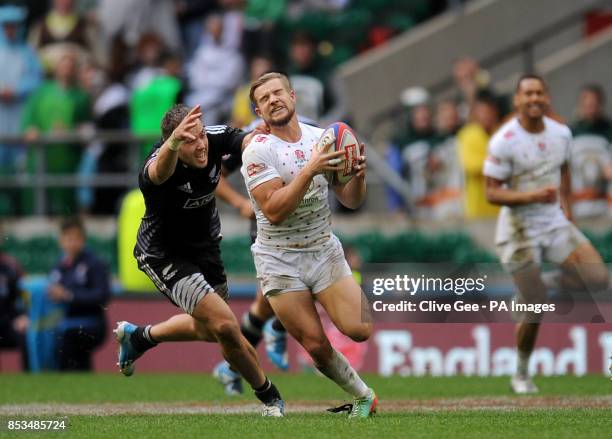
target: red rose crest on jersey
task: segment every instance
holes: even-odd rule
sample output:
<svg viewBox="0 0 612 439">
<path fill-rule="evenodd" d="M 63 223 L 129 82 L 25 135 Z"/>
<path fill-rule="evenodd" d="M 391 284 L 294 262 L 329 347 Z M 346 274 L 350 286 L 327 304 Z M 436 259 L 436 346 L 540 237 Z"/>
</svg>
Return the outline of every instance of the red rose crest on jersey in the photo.
<svg viewBox="0 0 612 439">
<path fill-rule="evenodd" d="M 247 166 L 247 173 L 249 177 L 252 177 L 259 173 L 265 169 L 266 169 L 266 165 L 263 163 L 252 163 Z"/>
<path fill-rule="evenodd" d="M 513 136 L 514 138 L 514 132 L 510 130 L 506 132 L 503 137 L 507 140 L 512 138 Z"/>
<path fill-rule="evenodd" d="M 261 143 L 266 141 L 267 137 L 268 136 L 263 135 L 259 135 L 257 136 L 256 136 L 254 141 L 257 142 Z"/>
<path fill-rule="evenodd" d="M 538 146 L 541 151 L 544 151 L 546 147 L 546 144 L 544 142 L 540 142 L 539 141 Z"/>
<path fill-rule="evenodd" d="M 305 156 L 304 151 L 297 149 L 299 150 L 295 150 L 295 154 L 297 159 L 300 161 L 304 161 L 306 160 Z"/>
</svg>

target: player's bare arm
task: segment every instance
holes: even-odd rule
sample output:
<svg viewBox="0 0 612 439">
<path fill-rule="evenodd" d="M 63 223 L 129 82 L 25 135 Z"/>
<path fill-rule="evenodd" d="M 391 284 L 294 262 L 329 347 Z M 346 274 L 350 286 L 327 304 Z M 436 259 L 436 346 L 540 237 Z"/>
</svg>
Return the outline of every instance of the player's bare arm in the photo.
<svg viewBox="0 0 612 439">
<path fill-rule="evenodd" d="M 561 207 L 569 221 L 573 221 L 572 207 L 571 196 L 571 175 L 570 170 L 569 163 L 565 162 L 561 167 L 560 200 Z"/>
<path fill-rule="evenodd" d="M 361 154 L 358 163 L 355 165 L 354 170 L 355 176 L 347 183 L 343 185 L 334 185 L 334 191 L 338 200 L 347 208 L 352 209 L 356 209 L 362 205 L 365 199 L 366 193 L 366 171 L 367 167 L 366 158 L 364 154 L 365 149 L 365 145 L 361 143 L 360 148 Z"/>
<path fill-rule="evenodd" d="M 250 200 L 236 191 L 222 174 L 218 183 L 215 193 L 218 198 L 234 207 L 239 211 L 240 215 L 248 219 L 253 219 L 255 216 Z"/>
<path fill-rule="evenodd" d="M 486 182 L 486 196 L 488 201 L 493 204 L 507 206 L 514 206 L 537 203 L 552 203 L 557 200 L 558 192 L 558 188 L 553 185 L 549 185 L 530 191 L 519 191 L 503 187 L 505 182 L 491 177 L 487 177 Z"/>
<path fill-rule="evenodd" d="M 305 166 L 289 184 L 285 186 L 280 178 L 275 178 L 260 185 L 252 189 L 251 193 L 260 207 L 265 216 L 271 223 L 276 225 L 281 223 L 294 212 L 307 192 L 313 177 L 326 171 L 340 171 L 343 165 L 330 165 L 330 160 L 339 159 L 344 153 L 344 151 L 336 151 L 328 153 L 320 153 L 313 146 L 311 158 Z"/>
<path fill-rule="evenodd" d="M 149 179 L 156 185 L 160 185 L 169 179 L 174 172 L 179 156 L 178 152 L 184 144 L 198 140 L 196 136 L 189 131 L 196 126 L 202 115 L 200 105 L 193 108 L 163 144 L 158 155 L 151 163 L 148 168 Z"/>
</svg>

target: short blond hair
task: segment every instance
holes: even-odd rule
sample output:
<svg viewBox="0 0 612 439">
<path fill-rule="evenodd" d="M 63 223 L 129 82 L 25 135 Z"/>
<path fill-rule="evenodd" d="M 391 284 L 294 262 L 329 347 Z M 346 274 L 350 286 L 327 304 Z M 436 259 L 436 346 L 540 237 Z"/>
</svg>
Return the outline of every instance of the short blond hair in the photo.
<svg viewBox="0 0 612 439">
<path fill-rule="evenodd" d="M 269 72 L 262 75 L 253 81 L 251 83 L 249 97 L 251 102 L 255 105 L 257 105 L 256 100 L 255 102 L 254 94 L 257 88 L 273 79 L 280 79 L 287 91 L 291 91 L 292 87 L 288 77 L 284 74 L 277 72 Z"/>
</svg>

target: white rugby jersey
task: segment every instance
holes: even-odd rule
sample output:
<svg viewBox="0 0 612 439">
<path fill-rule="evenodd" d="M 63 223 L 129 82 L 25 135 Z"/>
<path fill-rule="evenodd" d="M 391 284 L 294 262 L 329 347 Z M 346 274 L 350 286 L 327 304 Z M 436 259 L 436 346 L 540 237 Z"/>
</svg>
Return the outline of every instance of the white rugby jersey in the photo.
<svg viewBox="0 0 612 439">
<path fill-rule="evenodd" d="M 290 183 L 310 159 L 312 149 L 324 130 L 299 122 L 302 135 L 299 141 L 291 144 L 273 135 L 256 135 L 243 152 L 241 172 L 244 178 L 255 211 L 257 222 L 257 236 L 256 245 L 279 249 L 317 250 L 332 237 L 331 224 L 331 213 L 328 198 L 328 182 L 323 175 L 315 175 L 307 192 L 295 211 L 290 214 L 280 225 L 273 225 L 265 216 L 251 194 L 251 190 L 263 183 L 279 177 L 286 185 Z"/>
<path fill-rule="evenodd" d="M 561 177 L 560 167 L 570 160 L 571 131 L 568 127 L 544 116 L 545 130 L 536 134 L 528 132 L 520 125 L 518 118 L 514 118 L 502 126 L 489 142 L 489 152 L 483 168 L 484 175 L 506 182 L 507 188 L 520 191 L 530 191 L 549 185 L 560 187 Z M 496 235 L 496 243 L 528 239 L 570 223 L 561 209 L 559 198 L 555 203 L 536 203 L 511 207 L 505 206 L 501 209 L 498 219 Z"/>
</svg>

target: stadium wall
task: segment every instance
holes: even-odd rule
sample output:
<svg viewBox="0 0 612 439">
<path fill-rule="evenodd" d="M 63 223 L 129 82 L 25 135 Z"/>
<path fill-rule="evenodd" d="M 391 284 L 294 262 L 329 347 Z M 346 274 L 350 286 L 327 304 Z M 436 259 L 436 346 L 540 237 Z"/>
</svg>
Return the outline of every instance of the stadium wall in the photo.
<svg viewBox="0 0 612 439">
<path fill-rule="evenodd" d="M 353 365 L 363 371 L 385 375 L 423 375 L 446 376 L 459 374 L 484 376 L 508 375 L 514 372 L 516 363 L 513 325 L 509 323 L 455 323 L 435 324 L 383 323 L 375 325 L 375 331 L 369 342 L 362 344 L 354 343 L 337 332 L 324 317 L 324 325 L 333 345 L 344 353 Z M 558 375 L 570 373 L 578 375 L 607 373 L 608 359 L 612 354 L 612 324 L 577 324 L 555 323 L 542 326 L 536 349 L 532 357 L 532 368 L 542 375 Z M 138 372 L 176 372 L 209 373 L 221 358 L 218 348 L 214 343 L 163 343 L 138 360 Z M 163 299 L 120 298 L 113 301 L 109 307 L 107 316 L 109 324 L 108 339 L 94 357 L 95 370 L 99 372 L 116 372 L 116 347 L 110 329 L 116 320 L 127 320 L 141 324 L 162 321 L 180 311 Z M 311 370 L 307 357 L 292 338 L 288 344 L 292 371 Z M 3 352 L 0 355 L 0 367 L 3 372 L 19 370 L 16 354 Z M 251 303 L 246 300 L 233 300 L 230 305 L 237 316 L 242 315 Z M 274 370 L 260 345 L 259 355 L 265 370 Z"/>
</svg>

